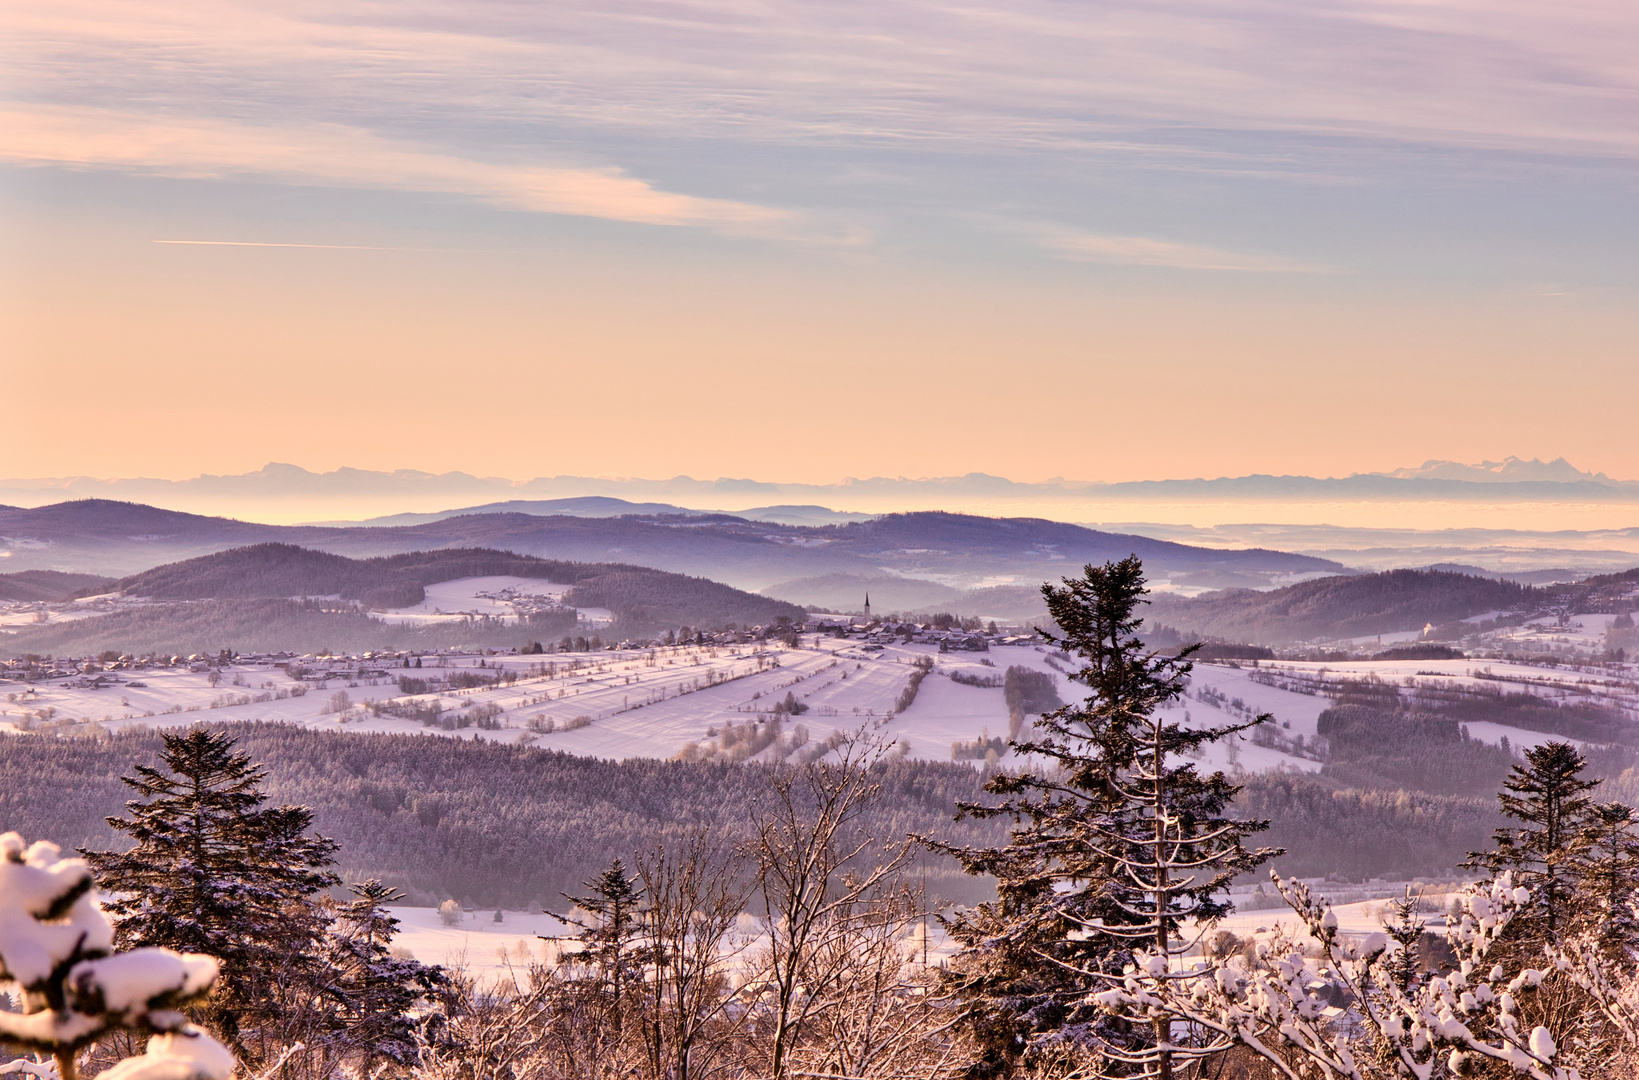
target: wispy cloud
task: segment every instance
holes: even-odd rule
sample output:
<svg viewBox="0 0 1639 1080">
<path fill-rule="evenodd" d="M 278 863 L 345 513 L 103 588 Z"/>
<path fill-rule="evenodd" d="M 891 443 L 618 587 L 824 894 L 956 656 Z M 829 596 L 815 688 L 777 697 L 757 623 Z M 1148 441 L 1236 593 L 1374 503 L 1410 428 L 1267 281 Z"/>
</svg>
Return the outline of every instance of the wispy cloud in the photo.
<svg viewBox="0 0 1639 1080">
<path fill-rule="evenodd" d="M 360 0 L 270 5 L 238 0 L 161 4 L 139 0 L 14 0 L 0 34 L 12 58 L 9 80 L 34 100 L 81 104 L 118 99 L 260 115 L 301 113 L 367 128 L 366 118 L 435 126 L 477 115 L 515 125 L 547 122 L 624 132 L 747 140 L 935 141 L 968 145 L 1119 145 L 1135 131 L 1156 137 L 1124 142 L 1137 153 L 1190 142 L 1202 129 L 1393 139 L 1441 145 L 1639 155 L 1638 90 L 1639 6 L 1595 0 L 1495 0 L 1109 0 L 1072 4 L 1048 0 L 976 0 L 958 5 L 916 0 L 840 0 L 824 4 L 769 4 L 738 0 L 571 0 L 531 6 L 491 0 L 433 0 L 389 5 Z"/>
<path fill-rule="evenodd" d="M 1045 230 L 1040 236 L 1041 244 L 1066 259 L 1122 265 L 1161 267 L 1192 270 L 1279 273 L 1335 273 L 1331 268 L 1273 255 L 1229 251 L 1208 246 L 1132 236 L 1118 236 Z"/>
<path fill-rule="evenodd" d="M 570 168 L 480 161 L 383 138 L 368 131 L 337 124 L 261 125 L 84 107 L 15 107 L 0 109 L 0 157 L 14 161 L 117 168 L 171 176 L 202 178 L 261 175 L 308 183 L 464 194 L 510 208 L 648 224 L 752 228 L 776 224 L 790 217 L 786 211 L 740 202 L 665 192 L 616 168 Z"/>
<path fill-rule="evenodd" d="M 410 251 L 433 250 L 407 247 L 385 246 L 270 242 L 173 239 L 154 239 L 152 243 L 168 245 L 226 247 L 283 248 L 337 250 L 386 251 Z"/>
<path fill-rule="evenodd" d="M 272 5 L 249 0 L 11 0 L 0 26 L 11 106 L 0 114 L 0 158 L 197 177 L 269 176 L 295 183 L 460 194 L 510 208 L 660 225 L 700 226 L 847 246 L 863 243 L 862 221 L 887 224 L 935 205 L 985 213 L 1003 202 L 987 187 L 996 159 L 1073 161 L 1259 182 L 1361 182 L 1475 154 L 1462 168 L 1491 174 L 1501 152 L 1632 163 L 1639 151 L 1639 5 L 1590 0 L 1156 0 L 846 0 L 815 4 L 728 0 L 570 0 L 522 5 L 503 0 L 304 0 Z M 1275 258 L 1135 237 L 1070 237 L 1047 245 L 1060 256 L 1131 264 L 1291 272 L 1317 269 Z M 830 216 L 811 180 L 887 154 L 933 180 L 920 196 L 875 188 Z"/>
</svg>

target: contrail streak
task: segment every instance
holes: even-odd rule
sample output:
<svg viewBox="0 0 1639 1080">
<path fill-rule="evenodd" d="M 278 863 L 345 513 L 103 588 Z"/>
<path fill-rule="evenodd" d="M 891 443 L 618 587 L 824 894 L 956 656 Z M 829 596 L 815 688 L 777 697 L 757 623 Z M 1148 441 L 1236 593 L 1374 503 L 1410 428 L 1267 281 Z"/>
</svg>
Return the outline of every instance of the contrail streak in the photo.
<svg viewBox="0 0 1639 1080">
<path fill-rule="evenodd" d="M 233 241 L 170 239 L 155 239 L 150 242 L 158 244 L 206 246 L 244 246 L 249 247 L 381 251 L 492 253 L 506 249 L 458 249 L 325 244 Z"/>
</svg>

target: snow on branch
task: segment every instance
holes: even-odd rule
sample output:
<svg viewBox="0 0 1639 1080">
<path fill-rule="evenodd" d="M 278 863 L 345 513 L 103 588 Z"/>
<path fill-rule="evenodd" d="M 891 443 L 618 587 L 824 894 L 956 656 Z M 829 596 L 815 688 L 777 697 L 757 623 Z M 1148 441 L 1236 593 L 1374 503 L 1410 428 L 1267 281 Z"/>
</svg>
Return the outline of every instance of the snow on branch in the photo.
<svg viewBox="0 0 1639 1080">
<path fill-rule="evenodd" d="M 63 858 L 57 845 L 42 841 L 27 846 L 16 832 L 0 835 L 0 978 L 14 980 L 23 990 L 22 1012 L 0 1012 L 0 1039 L 53 1056 L 55 1067 L 22 1059 L 0 1067 L 0 1073 L 75 1080 L 75 1051 L 115 1030 L 150 1033 L 146 1054 L 120 1062 L 100 1075 L 108 1080 L 226 1080 L 237 1065 L 228 1049 L 188 1021 L 180 1009 L 208 994 L 218 975 L 215 958 L 153 947 L 113 953 L 114 930 L 97 898 L 92 874 L 84 859 Z"/>
<path fill-rule="evenodd" d="M 1619 984 L 1611 978 L 1610 963 L 1596 934 L 1586 933 L 1558 946 L 1547 946 L 1548 956 L 1558 969 L 1565 972 L 1571 981 L 1586 992 L 1601 1015 L 1630 1050 L 1639 1050 L 1639 978 L 1632 972 Z M 1639 905 L 1634 905 L 1634 914 L 1639 917 Z"/>
<path fill-rule="evenodd" d="M 1545 1026 L 1523 1031 L 1519 1019 L 1519 998 L 1535 991 L 1549 971 L 1526 967 L 1510 974 L 1501 964 L 1484 964 L 1492 944 L 1529 898 L 1528 890 L 1513 887 L 1508 873 L 1463 895 L 1464 914 L 1445 935 L 1459 962 L 1449 973 L 1398 979 L 1388 936 L 1378 932 L 1356 942 L 1340 934 L 1335 913 L 1300 882 L 1288 883 L 1272 872 L 1273 881 L 1319 948 L 1319 957 L 1307 956 L 1300 940 L 1285 938 L 1259 944 L 1255 963 L 1240 956 L 1183 967 L 1180 958 L 1139 952 L 1125 972 L 1091 997 L 1101 1009 L 1126 1019 L 1169 1024 L 1179 1044 L 1178 1059 L 1204 1057 L 1238 1045 L 1250 1048 L 1289 1080 L 1311 1077 L 1369 1080 L 1353 1050 L 1350 1029 L 1363 1027 L 1393 1063 L 1398 1075 L 1430 1080 L 1442 1064 L 1458 1075 L 1488 1059 L 1534 1080 L 1573 1080 L 1575 1072 L 1555 1065 L 1558 1049 Z M 1605 984 L 1608 1011 L 1628 1018 L 1626 1032 L 1634 1032 L 1639 1003 L 1630 989 L 1625 996 Z M 1596 954 L 1550 958 L 1549 969 L 1599 972 Z M 1332 1006 L 1338 991 L 1351 1003 L 1346 1011 Z M 1124 1060 L 1116 1047 L 1104 1051 L 1111 1061 Z"/>
</svg>

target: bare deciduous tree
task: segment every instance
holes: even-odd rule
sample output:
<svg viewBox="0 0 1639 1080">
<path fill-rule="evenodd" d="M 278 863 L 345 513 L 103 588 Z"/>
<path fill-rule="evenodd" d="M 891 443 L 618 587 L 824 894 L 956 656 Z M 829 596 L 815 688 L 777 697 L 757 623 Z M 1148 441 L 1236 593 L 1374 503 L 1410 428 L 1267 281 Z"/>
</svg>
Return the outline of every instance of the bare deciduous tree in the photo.
<svg viewBox="0 0 1639 1080">
<path fill-rule="evenodd" d="M 639 919 L 648 963 L 639 1008 L 648 1075 L 658 1080 L 698 1080 L 711 1075 L 736 1046 L 740 1013 L 730 1009 L 732 965 L 745 944 L 735 939 L 735 930 L 749 894 L 739 855 L 702 830 L 674 847 L 658 849 L 638 859 L 637 871 L 645 896 Z"/>
<path fill-rule="evenodd" d="M 924 915 L 921 894 L 901 885 L 884 892 L 867 905 L 838 912 L 851 929 L 828 940 L 822 966 L 837 973 L 834 988 L 822 1007 L 813 1011 L 803 1026 L 802 1038 L 790 1048 L 788 1074 L 795 1077 L 864 1080 L 940 1080 L 963 1073 L 970 1061 L 964 1040 L 956 1035 L 958 1013 L 949 999 L 940 995 L 938 972 L 916 962 L 914 932 Z"/>
<path fill-rule="evenodd" d="M 546 1027 L 552 984 L 543 971 L 533 964 L 522 971 L 510 968 L 505 978 L 485 984 L 458 965 L 449 974 L 435 1007 L 424 1017 L 416 1034 L 416 1054 L 413 1071 L 418 1080 L 544 1080 L 555 1075 L 548 1067 Z"/>
<path fill-rule="evenodd" d="M 857 956 L 854 939 L 863 931 L 893 924 L 894 898 L 890 884 L 908 859 L 908 843 L 879 841 L 863 826 L 879 787 L 871 778 L 871 768 L 887 751 L 880 742 L 856 733 L 837 746 L 835 760 L 819 760 L 775 773 L 769 798 L 754 812 L 755 893 L 761 905 L 766 943 L 757 972 L 760 1012 L 766 1017 L 769 1078 L 789 1076 L 791 1054 L 818 1017 L 835 1006 L 839 992 L 847 990 Z"/>
</svg>

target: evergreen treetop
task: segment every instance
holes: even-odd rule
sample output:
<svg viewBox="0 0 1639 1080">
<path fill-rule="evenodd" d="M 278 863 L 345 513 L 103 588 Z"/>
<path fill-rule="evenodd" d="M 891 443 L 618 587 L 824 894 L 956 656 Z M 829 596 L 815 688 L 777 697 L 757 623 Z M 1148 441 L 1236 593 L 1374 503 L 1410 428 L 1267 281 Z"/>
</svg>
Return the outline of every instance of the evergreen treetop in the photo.
<svg viewBox="0 0 1639 1080">
<path fill-rule="evenodd" d="M 337 847 L 333 841 L 310 833 L 312 813 L 303 806 L 267 806 L 259 787 L 265 773 L 234 749 L 234 739 L 203 727 L 165 735 L 161 769 L 142 765 L 124 781 L 142 797 L 127 804 L 130 817 L 109 817 L 109 825 L 136 841 L 129 851 L 84 853 L 113 897 L 108 904 L 122 947 L 158 946 L 216 956 L 223 964 L 223 982 L 205 1013 L 228 1038 L 236 1038 L 241 1015 L 256 1008 L 272 975 L 314 958 L 323 923 L 311 900 L 321 890 L 338 882 L 328 868 Z"/>
<path fill-rule="evenodd" d="M 995 849 L 946 849 L 971 873 L 996 876 L 999 898 L 951 921 L 951 931 L 964 947 L 953 980 L 969 1003 L 969 1022 L 988 1052 L 979 1074 L 1005 1073 L 1020 1052 L 1038 1057 L 1090 1052 L 1169 1076 L 1171 1059 L 1164 1034 L 1099 1022 L 1087 1005 L 1090 992 L 1129 963 L 1137 947 L 1165 956 L 1180 952 L 1179 925 L 1188 918 L 1207 926 L 1231 909 L 1221 895 L 1232 878 L 1279 852 L 1246 849 L 1244 839 L 1268 825 L 1227 816 L 1238 787 L 1220 772 L 1203 776 L 1185 756 L 1271 719 L 1264 715 L 1244 723 L 1186 727 L 1164 711 L 1181 697 L 1190 671 L 1189 650 L 1166 656 L 1148 649 L 1139 634 L 1145 592 L 1141 562 L 1134 557 L 1096 567 L 1041 590 L 1059 633 L 1042 631 L 1044 639 L 1082 661 L 1072 678 L 1088 687 L 1088 697 L 1041 716 L 1038 737 L 1013 744 L 1017 752 L 1052 766 L 996 774 L 986 789 L 1005 798 L 997 805 L 962 805 L 963 815 L 1013 818 L 1010 843 Z"/>
<path fill-rule="evenodd" d="M 563 895 L 591 918 L 585 921 L 571 913 L 567 920 L 581 931 L 576 937 L 581 947 L 579 959 L 595 967 L 602 982 L 609 987 L 615 1006 L 623 1004 L 626 987 L 633 978 L 642 978 L 638 970 L 644 961 L 644 952 L 639 942 L 642 890 L 635 875 L 630 874 L 618 855 L 598 877 L 582 884 L 589 891 L 583 896 Z"/>
<path fill-rule="evenodd" d="M 1498 799 L 1504 814 L 1522 824 L 1496 830 L 1493 851 L 1472 853 L 1466 865 L 1494 873 L 1512 869 L 1514 882 L 1532 891 L 1532 914 L 1519 925 L 1538 928 L 1549 940 L 1556 940 L 1565 924 L 1578 866 L 1588 841 L 1587 828 L 1593 804 L 1588 793 L 1598 784 L 1581 776 L 1588 762 L 1573 744 L 1554 740 L 1524 751 L 1525 764 L 1514 765 Z"/>
<path fill-rule="evenodd" d="M 373 879 L 348 886 L 354 898 L 339 906 L 329 934 L 329 965 L 334 977 L 331 991 L 338 1005 L 339 1019 L 351 1042 L 363 1050 L 367 1061 L 378 1054 L 403 1065 L 414 1055 L 414 1011 L 422 1000 L 447 982 L 442 968 L 392 953 L 392 941 L 399 924 L 386 907 L 403 899 L 402 893 Z"/>
</svg>

